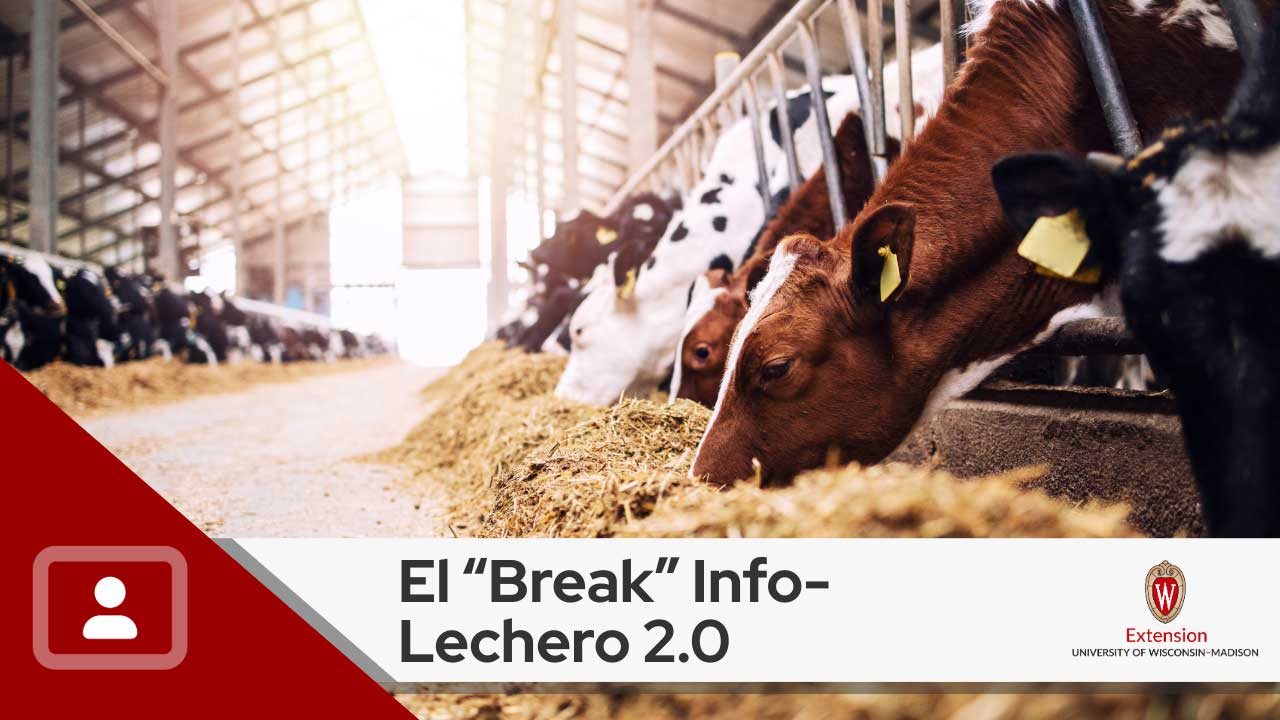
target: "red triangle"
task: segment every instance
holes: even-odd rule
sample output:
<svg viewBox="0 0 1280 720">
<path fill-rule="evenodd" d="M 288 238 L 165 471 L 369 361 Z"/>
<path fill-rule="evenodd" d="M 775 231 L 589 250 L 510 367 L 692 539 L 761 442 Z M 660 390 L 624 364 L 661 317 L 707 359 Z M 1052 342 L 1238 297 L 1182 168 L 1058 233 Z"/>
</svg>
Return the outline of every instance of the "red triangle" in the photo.
<svg viewBox="0 0 1280 720">
<path fill-rule="evenodd" d="M 408 718 L 412 715 L 183 516 L 8 365 L 0 361 L 0 487 L 5 515 L 0 536 L 0 656 L 9 709 L 28 707 L 35 711 L 22 716 L 127 718 L 220 717 L 315 717 Z M 172 546 L 186 558 L 188 579 L 188 649 L 184 660 L 170 670 L 50 670 L 38 663 L 33 647 L 33 561 L 44 547 L 69 545 Z"/>
</svg>

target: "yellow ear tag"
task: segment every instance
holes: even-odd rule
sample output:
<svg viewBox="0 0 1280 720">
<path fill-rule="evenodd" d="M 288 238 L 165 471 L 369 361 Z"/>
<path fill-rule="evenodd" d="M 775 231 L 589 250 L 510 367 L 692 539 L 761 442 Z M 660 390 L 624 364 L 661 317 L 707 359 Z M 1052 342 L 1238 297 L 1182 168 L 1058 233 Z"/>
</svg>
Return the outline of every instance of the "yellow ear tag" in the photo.
<svg viewBox="0 0 1280 720">
<path fill-rule="evenodd" d="M 637 278 L 635 268 L 627 271 L 627 279 L 625 284 L 617 290 L 617 296 L 621 299 L 629 299 L 634 293 Z"/>
<path fill-rule="evenodd" d="M 1074 209 L 1061 215 L 1052 217 L 1040 217 L 1029 230 L 1018 248 L 1018 254 L 1045 269 L 1065 278 L 1070 278 L 1076 274 L 1090 249 L 1090 242 L 1085 230 L 1084 223 L 1078 211 Z"/>
<path fill-rule="evenodd" d="M 601 245 L 609 245 L 617 239 L 617 231 L 602 226 L 597 228 L 596 235 L 597 242 Z"/>
<path fill-rule="evenodd" d="M 881 302 L 885 302 L 897 290 L 901 283 L 901 276 L 896 254 L 887 246 L 882 246 L 878 251 L 879 255 L 884 258 L 880 280 L 880 296 Z"/>
</svg>

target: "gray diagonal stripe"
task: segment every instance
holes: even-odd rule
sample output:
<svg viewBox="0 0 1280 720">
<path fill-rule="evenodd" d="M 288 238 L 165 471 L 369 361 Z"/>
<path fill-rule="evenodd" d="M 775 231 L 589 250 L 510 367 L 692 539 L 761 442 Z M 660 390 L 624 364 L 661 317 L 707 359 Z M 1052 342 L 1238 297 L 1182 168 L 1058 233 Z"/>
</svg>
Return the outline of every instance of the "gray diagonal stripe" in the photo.
<svg viewBox="0 0 1280 720">
<path fill-rule="evenodd" d="M 242 566 L 356 665 L 378 683 L 389 685 L 395 682 L 391 675 L 383 669 L 276 576 L 233 539 L 225 538 L 214 538 L 216 543 Z"/>
</svg>

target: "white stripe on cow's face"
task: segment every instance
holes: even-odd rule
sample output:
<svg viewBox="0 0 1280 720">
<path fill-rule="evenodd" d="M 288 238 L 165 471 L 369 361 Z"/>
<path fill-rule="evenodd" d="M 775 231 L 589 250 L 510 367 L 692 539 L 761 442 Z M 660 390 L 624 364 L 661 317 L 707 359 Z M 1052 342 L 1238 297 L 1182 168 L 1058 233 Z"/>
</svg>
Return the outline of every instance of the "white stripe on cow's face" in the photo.
<svg viewBox="0 0 1280 720">
<path fill-rule="evenodd" d="M 778 291 L 786 282 L 795 267 L 798 256 L 788 250 L 788 241 L 784 240 L 777 247 L 771 259 L 767 274 L 750 293 L 750 306 L 746 315 L 735 331 L 731 342 L 723 376 L 713 413 L 696 451 L 690 469 L 690 477 L 694 477 L 693 471 L 707 438 L 718 419 L 737 368 L 743 346 Z"/>
<path fill-rule="evenodd" d="M 1262 153 L 1197 151 L 1183 164 L 1169 181 L 1157 185 L 1157 200 L 1163 212 L 1161 257 L 1167 262 L 1182 263 L 1194 261 L 1204 253 L 1238 236 L 1267 259 L 1280 258 L 1280 152 L 1278 146 Z"/>
<path fill-rule="evenodd" d="M 673 402 L 677 399 L 682 380 L 682 358 L 684 343 L 689 333 L 698 322 L 709 313 L 714 306 L 717 297 L 727 291 L 723 288 L 711 288 L 704 273 L 695 280 L 689 306 L 686 311 L 684 325 L 675 352 L 675 361 L 669 396 L 669 402 Z"/>
</svg>

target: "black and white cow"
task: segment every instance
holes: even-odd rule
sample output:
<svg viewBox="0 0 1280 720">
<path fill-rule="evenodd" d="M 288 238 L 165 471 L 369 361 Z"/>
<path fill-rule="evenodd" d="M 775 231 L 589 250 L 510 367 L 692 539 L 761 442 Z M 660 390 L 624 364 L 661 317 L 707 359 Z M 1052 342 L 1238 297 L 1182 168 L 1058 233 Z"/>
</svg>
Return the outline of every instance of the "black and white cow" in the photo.
<svg viewBox="0 0 1280 720">
<path fill-rule="evenodd" d="M 638 272 L 640 265 L 651 253 L 679 206 L 679 200 L 647 192 L 628 196 L 614 213 L 604 219 L 586 212 L 559 226 L 556 235 L 532 251 L 527 267 L 532 277 L 532 288 L 525 308 L 520 317 L 499 329 L 497 338 L 531 353 L 543 349 L 548 338 L 556 333 L 584 295 L 582 288 L 598 267 L 612 257 L 614 270 L 623 279 L 627 272 Z"/>
<path fill-rule="evenodd" d="M 275 322 L 262 316 L 251 316 L 247 322 L 250 340 L 250 353 L 253 358 L 260 361 L 267 361 L 278 364 L 284 360 L 285 346 Z"/>
<path fill-rule="evenodd" d="M 190 363 L 216 365 L 218 361 L 215 352 L 206 340 L 196 331 L 193 321 L 193 309 L 184 292 L 178 288 L 160 284 L 154 292 L 154 301 L 160 338 L 164 342 L 168 352 Z"/>
<path fill-rule="evenodd" d="M 87 269 L 78 269 L 67 273 L 55 272 L 56 282 L 60 285 L 63 292 L 67 313 L 64 329 L 63 358 L 72 364 L 97 367 L 108 367 L 114 365 L 116 341 L 119 337 L 115 308 L 109 298 L 109 291 L 103 278 L 94 271 Z"/>
<path fill-rule="evenodd" d="M 642 233 L 651 247 L 657 240 L 674 210 L 675 199 L 664 199 L 653 193 L 640 193 L 627 198 L 613 214 L 603 217 L 584 209 L 573 217 L 558 223 L 554 234 L 530 252 L 530 262 L 534 267 L 545 266 L 552 292 L 567 280 L 585 281 L 592 276 L 596 268 L 625 245 L 636 243 L 636 233 Z M 657 226 L 656 233 L 643 231 L 646 224 Z M 632 232 L 627 234 L 625 226 L 631 226 Z"/>
<path fill-rule="evenodd" d="M 1131 162 L 1093 156 L 1088 160 L 1061 154 L 1014 155 L 1002 161 L 993 169 L 993 178 L 1010 222 L 1024 232 L 1040 218 L 1058 216 L 1073 210 L 1079 212 L 1103 272 L 1119 280 L 1126 321 L 1145 346 L 1153 364 L 1168 377 L 1181 415 L 1187 449 L 1201 495 L 1204 520 L 1210 533 L 1221 536 L 1280 537 L 1280 12 L 1264 36 L 1258 56 L 1246 59 L 1245 75 L 1223 120 L 1175 124 Z"/>
<path fill-rule="evenodd" d="M 534 311 L 529 325 L 523 328 L 514 340 L 514 344 L 529 352 L 548 350 L 554 352 L 553 348 L 547 348 L 547 339 L 555 336 L 585 296 L 585 291 L 577 287 L 566 286 L 555 289 L 546 297 L 537 298 L 536 303 L 531 306 Z"/>
<path fill-rule="evenodd" d="M 157 339 L 155 309 L 150 288 L 151 282 L 148 277 L 124 274 L 113 268 L 106 268 L 105 275 L 115 301 L 118 332 L 115 352 L 117 361 L 123 361 L 149 358 L 155 351 L 154 346 Z"/>
<path fill-rule="evenodd" d="M 52 268 L 42 259 L 32 256 L 15 257 L 0 254 L 0 285 L 4 291 L 0 299 L 0 329 L 4 329 L 3 342 L 4 359 L 20 370 L 33 370 L 55 360 L 61 352 L 63 327 L 66 313 L 62 297 L 56 286 Z"/>
<path fill-rule="evenodd" d="M 195 332 L 207 342 L 218 363 L 227 362 L 230 343 L 227 325 L 222 316 L 225 308 L 222 297 L 205 292 L 190 292 L 187 298 L 195 312 Z"/>
</svg>

